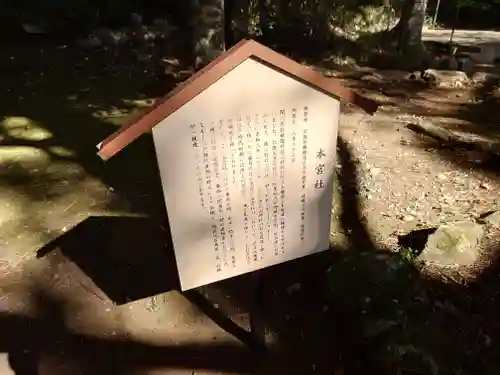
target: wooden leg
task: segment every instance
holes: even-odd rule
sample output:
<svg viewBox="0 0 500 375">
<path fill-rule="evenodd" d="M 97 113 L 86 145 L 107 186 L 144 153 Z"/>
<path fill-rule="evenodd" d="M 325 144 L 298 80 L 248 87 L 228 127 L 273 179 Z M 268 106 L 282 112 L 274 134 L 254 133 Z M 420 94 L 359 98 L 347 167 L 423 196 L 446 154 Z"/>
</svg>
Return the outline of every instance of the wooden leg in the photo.
<svg viewBox="0 0 500 375">
<path fill-rule="evenodd" d="M 250 313 L 250 331 L 255 340 L 259 345 L 261 349 L 261 354 L 267 351 L 265 332 L 265 321 L 263 316 L 263 312 L 265 303 L 265 286 L 262 275 L 260 271 L 256 271 L 253 277 L 253 300 L 252 307 Z"/>
</svg>

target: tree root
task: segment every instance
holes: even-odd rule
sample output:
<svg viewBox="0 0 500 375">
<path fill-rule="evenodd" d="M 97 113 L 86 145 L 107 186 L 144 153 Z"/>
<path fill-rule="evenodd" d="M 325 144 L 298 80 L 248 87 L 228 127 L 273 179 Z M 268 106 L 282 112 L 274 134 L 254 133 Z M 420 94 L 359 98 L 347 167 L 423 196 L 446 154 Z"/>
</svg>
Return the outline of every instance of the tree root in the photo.
<svg viewBox="0 0 500 375">
<path fill-rule="evenodd" d="M 435 125 L 429 121 L 421 121 L 417 123 L 410 123 L 406 127 L 418 133 L 425 134 L 441 142 L 443 147 L 460 148 L 471 150 L 475 150 L 490 154 L 497 156 L 500 156 L 500 142 L 479 136 L 467 136 L 459 134 L 451 130 Z"/>
</svg>

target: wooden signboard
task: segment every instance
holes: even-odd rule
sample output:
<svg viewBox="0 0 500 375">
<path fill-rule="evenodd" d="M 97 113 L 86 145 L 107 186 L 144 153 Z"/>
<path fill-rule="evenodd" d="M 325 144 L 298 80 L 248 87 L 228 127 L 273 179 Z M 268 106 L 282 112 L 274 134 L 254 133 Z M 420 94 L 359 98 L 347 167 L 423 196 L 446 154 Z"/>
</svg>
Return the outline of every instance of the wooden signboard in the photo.
<svg viewBox="0 0 500 375">
<path fill-rule="evenodd" d="M 178 87 L 141 118 L 124 126 L 99 145 L 99 155 L 104 159 L 111 157 L 144 132 L 152 130 L 182 290 L 186 290 L 329 249 L 333 180 L 339 115 L 339 99 L 345 99 L 359 105 L 369 113 L 376 111 L 377 104 L 342 86 L 337 82 L 295 62 L 253 41 L 242 41 Z"/>
</svg>

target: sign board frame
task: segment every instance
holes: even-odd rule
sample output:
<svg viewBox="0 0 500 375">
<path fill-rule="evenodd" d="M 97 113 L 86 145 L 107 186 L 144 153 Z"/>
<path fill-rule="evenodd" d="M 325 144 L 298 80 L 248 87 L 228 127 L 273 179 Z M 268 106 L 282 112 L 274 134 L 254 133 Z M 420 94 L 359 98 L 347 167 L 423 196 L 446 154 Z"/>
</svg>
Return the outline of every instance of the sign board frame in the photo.
<svg viewBox="0 0 500 375">
<path fill-rule="evenodd" d="M 337 80 L 329 78 L 274 51 L 252 40 L 243 40 L 178 86 L 167 95 L 156 102 L 154 106 L 138 119 L 124 125 L 98 145 L 98 155 L 104 160 L 109 159 L 141 135 L 154 129 L 155 143 L 158 156 L 173 155 L 165 150 L 171 148 L 172 144 L 163 147 L 162 143 L 167 131 L 177 125 L 168 122 L 169 118 L 177 113 L 208 90 L 222 82 L 224 77 L 229 76 L 245 65 L 249 66 L 249 60 L 274 71 L 322 94 L 335 99 L 337 103 L 342 99 L 350 102 L 364 109 L 367 113 L 372 114 L 377 110 L 378 104 L 374 101 L 362 96 L 340 84 Z M 187 280 L 184 286 L 180 276 L 181 288 L 185 290 L 238 275 L 233 274 L 217 279 L 211 278 L 194 281 Z M 159 159 L 160 169 L 165 194 L 167 199 L 168 183 L 174 179 L 168 177 L 168 172 L 162 168 L 163 159 Z M 176 249 L 176 258 L 179 266 L 180 254 Z M 260 268 L 254 268 L 241 273 L 254 271 Z M 180 124 L 179 126 L 189 127 L 189 124 Z M 178 267 L 181 277 L 182 267 Z M 240 84 L 245 85 L 244 81 Z M 268 264 L 264 267 L 274 264 Z"/>
</svg>

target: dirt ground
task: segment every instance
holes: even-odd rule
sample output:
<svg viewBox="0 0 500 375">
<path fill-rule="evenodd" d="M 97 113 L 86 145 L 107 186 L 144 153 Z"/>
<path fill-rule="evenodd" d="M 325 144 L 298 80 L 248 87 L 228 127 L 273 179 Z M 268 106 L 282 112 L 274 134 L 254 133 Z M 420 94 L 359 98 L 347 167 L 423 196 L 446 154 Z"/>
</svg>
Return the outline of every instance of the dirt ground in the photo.
<svg viewBox="0 0 500 375">
<path fill-rule="evenodd" d="M 340 135 L 351 145 L 361 176 L 360 180 L 363 187 L 361 193 L 368 224 L 373 225 L 372 232 L 381 245 L 395 250 L 394 236 L 418 227 L 433 226 L 450 221 L 476 218 L 481 214 L 498 208 L 499 200 L 497 158 L 493 155 L 473 149 L 447 146 L 427 135 L 417 133 L 406 126 L 420 120 L 427 120 L 436 125 L 473 137 L 481 136 L 497 144 L 500 140 L 495 114 L 496 103 L 486 104 L 476 101 L 476 87 L 445 89 L 422 86 L 421 82 L 405 82 L 366 86 L 363 81 L 347 80 L 348 85 L 359 88 L 382 104 L 376 116 L 353 113 L 348 108 L 343 119 Z"/>
<path fill-rule="evenodd" d="M 344 78 L 345 83 L 381 101 L 383 105 L 373 118 L 346 104 L 341 121 L 339 152 L 339 181 L 333 213 L 331 251 L 264 271 L 263 309 L 257 313 L 272 355 L 260 355 L 254 342 L 246 342 L 250 311 L 255 305 L 251 275 L 220 283 L 184 295 L 176 291 L 175 268 L 165 240 L 168 232 L 152 146 L 147 136 L 104 165 L 95 155 L 95 145 L 151 98 L 167 90 L 176 77 L 167 75 L 158 80 L 158 68 L 132 53 L 103 51 L 92 54 L 63 45 L 40 45 L 0 50 L 0 110 L 3 121 L 0 137 L 0 351 L 10 354 L 0 358 L 0 375 L 9 374 L 9 366 L 18 374 L 112 373 L 117 374 L 223 374 L 252 373 L 329 374 L 378 372 L 386 374 L 497 374 L 500 364 L 497 351 L 499 338 L 495 249 L 485 245 L 486 261 L 479 271 L 460 270 L 452 272 L 422 269 L 400 257 L 397 236 L 413 229 L 461 219 L 471 219 L 500 206 L 498 159 L 482 152 L 448 147 L 405 126 L 419 116 L 442 126 L 494 138 L 500 134 L 495 126 L 496 103 L 489 106 L 475 100 L 476 88 L 438 89 L 406 82 L 371 85 L 361 78 Z"/>
</svg>

